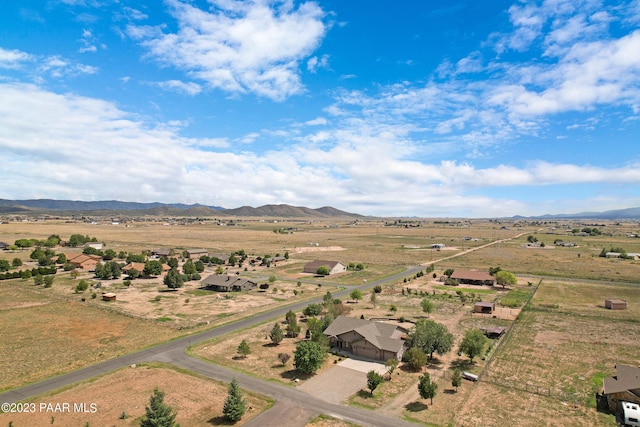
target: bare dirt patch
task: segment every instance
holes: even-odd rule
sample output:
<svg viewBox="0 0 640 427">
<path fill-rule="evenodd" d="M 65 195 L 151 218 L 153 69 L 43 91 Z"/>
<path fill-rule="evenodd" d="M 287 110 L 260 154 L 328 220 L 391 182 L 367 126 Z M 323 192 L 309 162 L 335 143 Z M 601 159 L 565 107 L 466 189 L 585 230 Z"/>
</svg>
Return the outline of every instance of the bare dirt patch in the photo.
<svg viewBox="0 0 640 427">
<path fill-rule="evenodd" d="M 314 246 L 311 246 L 307 247 L 298 247 L 294 248 L 293 252 L 296 253 L 304 253 L 323 252 L 327 252 L 342 251 L 346 249 L 344 248 L 339 246 L 319 247 Z"/>
<path fill-rule="evenodd" d="M 165 401 L 177 414 L 176 421 L 182 426 L 229 425 L 222 417 L 222 408 L 227 395 L 227 385 L 193 375 L 176 371 L 167 367 L 138 366 L 134 368 L 126 368 L 101 377 L 90 382 L 81 384 L 52 395 L 42 396 L 31 400 L 36 406 L 36 412 L 22 414 L 10 413 L 0 414 L 0 423 L 5 425 L 11 421 L 16 426 L 42 426 L 50 424 L 72 426 L 81 426 L 87 424 L 99 426 L 131 426 L 138 425 L 155 387 L 165 392 Z M 239 423 L 242 424 L 252 419 L 270 405 L 270 401 L 257 395 L 245 392 L 244 396 L 251 408 Z M 42 403 L 60 404 L 69 403 L 71 410 L 66 412 L 39 411 Z M 74 404 L 85 404 L 89 412 L 74 412 Z M 92 414 L 90 404 L 95 404 L 95 410 Z M 127 415 L 127 419 L 120 419 L 123 412 Z"/>
</svg>

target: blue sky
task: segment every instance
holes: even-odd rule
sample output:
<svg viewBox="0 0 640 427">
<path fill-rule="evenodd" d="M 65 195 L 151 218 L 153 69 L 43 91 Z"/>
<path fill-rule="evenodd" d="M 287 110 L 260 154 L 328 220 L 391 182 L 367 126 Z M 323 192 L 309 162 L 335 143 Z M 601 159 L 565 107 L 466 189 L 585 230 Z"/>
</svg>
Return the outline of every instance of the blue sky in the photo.
<svg viewBox="0 0 640 427">
<path fill-rule="evenodd" d="M 229 208 L 283 203 L 311 207 L 331 206 L 367 216 L 486 217 L 598 211 L 640 206 L 640 1 L 561 0 L 500 2 L 448 1 L 299 1 L 169 0 L 153 2 L 90 0 L 21 1 L 0 4 L 0 148 L 2 155 L 0 198 L 21 199 L 39 198 L 198 203 Z"/>
</svg>

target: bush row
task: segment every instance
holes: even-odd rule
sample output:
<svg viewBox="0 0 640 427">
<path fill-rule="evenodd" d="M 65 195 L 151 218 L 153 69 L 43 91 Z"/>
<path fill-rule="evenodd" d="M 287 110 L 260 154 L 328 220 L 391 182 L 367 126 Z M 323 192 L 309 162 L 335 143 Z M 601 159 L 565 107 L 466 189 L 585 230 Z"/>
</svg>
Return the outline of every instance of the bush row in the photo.
<svg viewBox="0 0 640 427">
<path fill-rule="evenodd" d="M 38 275 L 47 275 L 56 274 L 57 270 L 55 266 L 46 267 L 45 265 L 40 267 L 35 267 L 32 269 L 22 270 L 4 273 L 0 273 L 0 280 L 4 280 L 22 278 L 29 278 Z"/>
</svg>

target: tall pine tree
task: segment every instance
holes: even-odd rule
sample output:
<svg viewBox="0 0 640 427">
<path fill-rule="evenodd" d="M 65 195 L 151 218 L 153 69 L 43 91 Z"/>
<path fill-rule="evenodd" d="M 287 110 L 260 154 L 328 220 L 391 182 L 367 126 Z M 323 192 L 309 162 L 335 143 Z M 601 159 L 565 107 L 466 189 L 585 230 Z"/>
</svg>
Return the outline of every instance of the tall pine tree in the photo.
<svg viewBox="0 0 640 427">
<path fill-rule="evenodd" d="M 150 404 L 144 408 L 146 413 L 140 424 L 141 427 L 179 427 L 179 424 L 175 423 L 175 419 L 177 414 L 173 413 L 173 409 L 164 403 L 164 392 L 159 390 L 156 386 L 150 399 Z"/>
<path fill-rule="evenodd" d="M 224 416 L 230 421 L 235 422 L 241 419 L 246 410 L 246 400 L 242 398 L 242 393 L 239 388 L 237 380 L 234 378 L 230 384 L 227 398 L 224 403 L 223 412 Z"/>
</svg>

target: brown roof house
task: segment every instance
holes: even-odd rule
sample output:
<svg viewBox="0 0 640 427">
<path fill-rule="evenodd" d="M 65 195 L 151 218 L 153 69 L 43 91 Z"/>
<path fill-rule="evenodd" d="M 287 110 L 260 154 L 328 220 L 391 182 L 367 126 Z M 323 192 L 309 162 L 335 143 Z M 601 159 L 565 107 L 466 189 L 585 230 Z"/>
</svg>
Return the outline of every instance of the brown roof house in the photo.
<svg viewBox="0 0 640 427">
<path fill-rule="evenodd" d="M 474 270 L 454 270 L 454 272 L 450 278 L 456 280 L 459 284 L 481 285 L 495 286 L 497 280 L 487 272 Z"/>
<path fill-rule="evenodd" d="M 384 361 L 394 358 L 400 360 L 404 351 L 403 331 L 395 325 L 386 323 L 353 318 L 339 315 L 323 333 L 329 338 L 331 347 L 365 358 Z"/>
<path fill-rule="evenodd" d="M 337 261 L 315 260 L 304 265 L 303 272 L 306 273 L 317 274 L 318 268 L 322 266 L 326 266 L 329 270 L 329 274 L 333 274 L 342 272 L 346 271 L 347 267 L 343 264 Z"/>
<path fill-rule="evenodd" d="M 208 256 L 208 250 L 204 249 L 188 249 L 185 251 L 187 254 L 188 258 L 193 259 L 198 259 L 202 256 Z"/>
<path fill-rule="evenodd" d="M 94 270 L 98 262 L 99 262 L 103 259 L 99 256 L 95 255 L 77 254 L 65 254 L 68 263 L 72 264 L 76 268 L 78 268 L 89 271 Z"/>
<path fill-rule="evenodd" d="M 256 287 L 257 283 L 248 279 L 235 276 L 213 274 L 200 281 L 204 288 L 205 287 L 220 292 L 243 291 L 247 291 Z"/>
<path fill-rule="evenodd" d="M 615 364 L 616 375 L 611 377 L 604 378 L 603 383 L 603 393 L 607 398 L 610 410 L 615 412 L 620 402 L 631 402 L 636 404 L 640 404 L 640 368 L 634 366 L 619 364 Z"/>
</svg>

